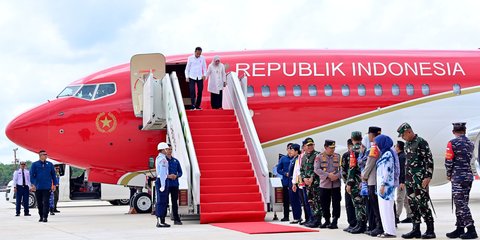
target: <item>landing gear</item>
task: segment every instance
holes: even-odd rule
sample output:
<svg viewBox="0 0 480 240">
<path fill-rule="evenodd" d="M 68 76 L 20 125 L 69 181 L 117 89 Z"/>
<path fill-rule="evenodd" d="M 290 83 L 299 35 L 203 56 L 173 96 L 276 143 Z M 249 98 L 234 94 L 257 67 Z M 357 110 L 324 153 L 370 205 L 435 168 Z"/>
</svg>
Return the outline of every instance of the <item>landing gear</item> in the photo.
<svg viewBox="0 0 480 240">
<path fill-rule="evenodd" d="M 140 193 L 136 193 L 132 198 L 132 201 L 130 201 L 130 206 L 134 208 L 137 213 L 151 213 L 152 209 L 152 199 L 150 195 L 150 194 L 143 192 L 138 192 Z"/>
<path fill-rule="evenodd" d="M 29 204 L 29 208 L 35 208 L 37 204 L 35 195 L 33 194 L 35 193 L 29 193 L 28 204 Z"/>
</svg>

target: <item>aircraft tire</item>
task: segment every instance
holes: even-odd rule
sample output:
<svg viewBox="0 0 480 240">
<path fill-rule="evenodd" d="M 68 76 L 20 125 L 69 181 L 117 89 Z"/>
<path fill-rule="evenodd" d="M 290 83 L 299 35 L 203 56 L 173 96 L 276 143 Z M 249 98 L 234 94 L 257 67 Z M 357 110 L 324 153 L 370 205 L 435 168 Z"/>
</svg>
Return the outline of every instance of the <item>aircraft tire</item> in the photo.
<svg viewBox="0 0 480 240">
<path fill-rule="evenodd" d="M 37 201 L 34 193 L 30 192 L 29 195 L 29 208 L 36 208 L 37 205 Z"/>
<path fill-rule="evenodd" d="M 133 206 L 135 209 L 137 213 L 150 213 L 152 210 L 152 200 L 150 194 L 143 192 L 139 193 L 138 193 L 133 196 Z"/>
</svg>

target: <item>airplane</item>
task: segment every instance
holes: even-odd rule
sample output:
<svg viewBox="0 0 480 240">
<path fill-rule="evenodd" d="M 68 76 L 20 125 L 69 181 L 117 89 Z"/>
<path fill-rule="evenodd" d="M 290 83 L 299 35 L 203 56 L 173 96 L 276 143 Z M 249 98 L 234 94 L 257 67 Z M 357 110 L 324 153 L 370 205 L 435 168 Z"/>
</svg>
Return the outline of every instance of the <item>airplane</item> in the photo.
<svg viewBox="0 0 480 240">
<path fill-rule="evenodd" d="M 322 151 L 324 139 L 334 139 L 339 147 L 336 151 L 343 154 L 345 143 L 353 130 L 366 133 L 369 126 L 380 126 L 383 133 L 397 140 L 396 128 L 404 122 L 410 123 L 414 131 L 429 142 L 435 162 L 435 170 L 432 184 L 442 184 L 447 182 L 444 167 L 444 155 L 447 142 L 453 138 L 451 122 L 467 122 L 468 137 L 474 141 L 477 150 L 480 138 L 480 119 L 477 101 L 480 97 L 479 72 L 480 53 L 477 49 L 472 51 L 404 50 L 259 50 L 210 53 L 204 53 L 208 65 L 215 55 L 221 56 L 221 61 L 229 66 L 228 72 L 236 72 L 239 78 L 247 79 L 246 98 L 253 122 L 270 169 L 277 163 L 279 153 L 284 153 L 288 142 L 300 143 L 305 137 L 313 137 L 316 143 L 316 149 Z M 57 97 L 22 114 L 11 121 L 5 130 L 8 138 L 20 146 L 34 152 L 46 148 L 50 158 L 87 169 L 89 181 L 118 184 L 121 177 L 130 172 L 146 171 L 151 168 L 146 160 L 154 158 L 157 154 L 156 145 L 162 141 L 166 141 L 167 130 L 141 131 L 143 121 L 133 111 L 130 64 L 127 63 L 103 70 L 70 83 Z M 166 73 L 175 72 L 187 107 L 188 105 L 188 86 L 184 72 L 189 54 L 166 56 Z M 202 108 L 209 112 L 209 94 L 205 87 Z"/>
</svg>

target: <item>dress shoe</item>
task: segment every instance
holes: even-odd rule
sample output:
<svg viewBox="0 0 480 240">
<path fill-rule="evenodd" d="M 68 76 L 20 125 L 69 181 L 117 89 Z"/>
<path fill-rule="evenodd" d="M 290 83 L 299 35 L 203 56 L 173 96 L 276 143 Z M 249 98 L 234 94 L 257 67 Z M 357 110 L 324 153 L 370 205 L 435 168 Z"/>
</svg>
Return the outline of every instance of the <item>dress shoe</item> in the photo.
<svg viewBox="0 0 480 240">
<path fill-rule="evenodd" d="M 283 218 L 279 221 L 284 222 L 291 221 L 287 218 Z"/>
<path fill-rule="evenodd" d="M 54 215 L 56 214 L 52 211 L 51 213 L 50 211 L 50 215 Z"/>
<path fill-rule="evenodd" d="M 18 213 L 14 216 L 20 216 L 20 214 Z"/>
<path fill-rule="evenodd" d="M 182 225 L 184 224 L 180 221 L 174 221 L 174 225 Z"/>
<path fill-rule="evenodd" d="M 408 217 L 403 220 L 399 222 L 401 223 L 412 223 L 412 219 L 409 217 Z"/>
<path fill-rule="evenodd" d="M 60 211 L 56 209 L 54 209 L 53 212 L 56 213 L 60 213 Z"/>
<path fill-rule="evenodd" d="M 44 217 L 43 222 L 48 222 L 47 218 L 45 218 Z"/>
<path fill-rule="evenodd" d="M 319 228 L 323 229 L 326 228 L 331 224 L 330 221 L 326 221 L 326 222 L 320 225 Z"/>
<path fill-rule="evenodd" d="M 24 216 L 31 216 L 31 214 L 27 213 L 28 214 L 24 214 Z"/>
<path fill-rule="evenodd" d="M 291 221 L 290 224 L 297 224 L 301 222 L 301 219 L 297 220 L 298 219 Z"/>
<path fill-rule="evenodd" d="M 170 225 L 165 223 L 157 223 L 157 226 L 155 227 L 162 228 L 166 228 L 170 227 Z"/>
<path fill-rule="evenodd" d="M 379 228 L 374 229 L 372 232 L 371 230 L 370 236 L 376 237 L 383 233 L 383 230 Z"/>
<path fill-rule="evenodd" d="M 396 238 L 396 235 L 389 234 L 385 233 L 378 235 L 379 238 Z"/>
<path fill-rule="evenodd" d="M 43 218 L 40 218 L 38 222 L 43 222 Z"/>
</svg>

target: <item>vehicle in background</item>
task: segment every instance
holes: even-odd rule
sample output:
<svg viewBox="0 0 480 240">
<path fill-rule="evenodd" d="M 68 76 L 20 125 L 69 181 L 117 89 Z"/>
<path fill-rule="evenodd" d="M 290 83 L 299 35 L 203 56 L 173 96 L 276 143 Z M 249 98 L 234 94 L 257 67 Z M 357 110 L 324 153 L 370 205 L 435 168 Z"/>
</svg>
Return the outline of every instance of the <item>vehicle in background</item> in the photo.
<svg viewBox="0 0 480 240">
<path fill-rule="evenodd" d="M 86 181 L 87 178 L 85 170 L 77 168 L 64 164 L 54 164 L 60 167 L 59 198 L 59 202 L 65 202 L 81 200 L 95 200 L 93 199 L 108 201 L 113 205 L 128 205 L 130 202 L 130 189 L 120 185 L 115 185 L 102 183 L 98 183 Z M 13 187 L 13 181 L 10 181 L 7 186 L 6 195 L 6 200 L 12 203 L 15 203 L 16 194 L 14 194 Z M 29 193 L 29 204 L 30 208 L 36 207 L 37 203 L 34 193 Z"/>
</svg>

